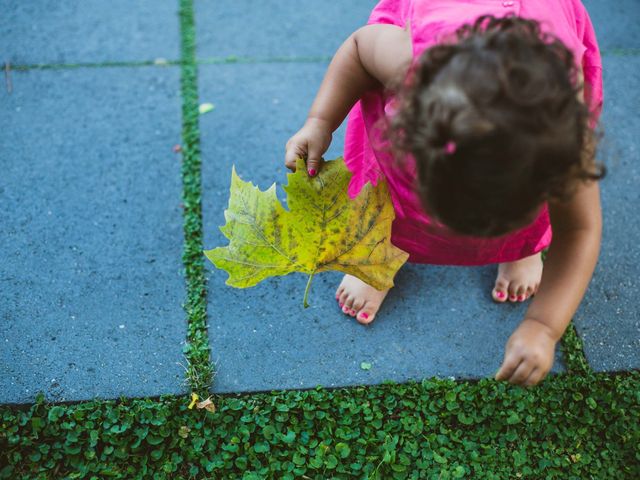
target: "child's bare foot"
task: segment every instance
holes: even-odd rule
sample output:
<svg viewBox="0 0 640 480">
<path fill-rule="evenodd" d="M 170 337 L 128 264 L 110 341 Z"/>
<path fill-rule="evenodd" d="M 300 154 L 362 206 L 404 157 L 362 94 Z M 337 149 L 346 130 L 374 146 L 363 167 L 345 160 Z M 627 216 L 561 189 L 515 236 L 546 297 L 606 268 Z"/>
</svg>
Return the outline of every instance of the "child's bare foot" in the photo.
<svg viewBox="0 0 640 480">
<path fill-rule="evenodd" d="M 543 264 L 541 258 L 541 252 L 514 262 L 502 263 L 499 265 L 498 274 L 492 294 L 493 299 L 498 302 L 506 302 L 508 298 L 510 302 L 523 301 L 536 293 L 539 286 L 543 268 Z"/>
<path fill-rule="evenodd" d="M 361 324 L 369 324 L 374 320 L 375 316 L 388 292 L 388 290 L 380 291 L 375 289 L 356 277 L 346 274 L 336 292 L 336 299 L 344 313 L 355 317 Z"/>
</svg>

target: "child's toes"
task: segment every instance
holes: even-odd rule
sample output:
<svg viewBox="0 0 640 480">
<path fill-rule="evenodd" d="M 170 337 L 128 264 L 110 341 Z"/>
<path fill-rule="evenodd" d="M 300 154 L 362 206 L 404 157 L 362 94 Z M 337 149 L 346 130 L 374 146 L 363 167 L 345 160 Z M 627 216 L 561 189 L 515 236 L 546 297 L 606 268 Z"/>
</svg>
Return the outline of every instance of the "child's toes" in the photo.
<svg viewBox="0 0 640 480">
<path fill-rule="evenodd" d="M 375 314 L 369 306 L 365 305 L 358 313 L 356 317 L 357 321 L 360 323 L 365 325 L 370 323 L 374 320 Z"/>
<path fill-rule="evenodd" d="M 340 306 L 341 309 L 345 303 L 346 303 L 348 298 L 348 294 L 347 293 L 343 291 L 338 299 L 338 302 Z"/>
<path fill-rule="evenodd" d="M 348 313 L 352 311 L 351 306 L 348 302 L 350 301 L 348 299 L 342 307 L 342 311 L 348 315 L 350 314 Z"/>
<path fill-rule="evenodd" d="M 511 302 L 517 302 L 518 300 L 518 291 L 517 287 L 513 284 L 512 283 L 509 287 L 508 294 L 508 300 Z"/>
<path fill-rule="evenodd" d="M 342 310 L 345 314 L 349 314 L 352 309 L 353 298 L 347 295 L 343 303 L 342 304 Z"/>
<path fill-rule="evenodd" d="M 507 295 L 506 290 L 498 289 L 497 287 L 493 289 L 492 294 L 493 299 L 498 302 L 505 302 L 507 299 Z"/>
<path fill-rule="evenodd" d="M 362 309 L 365 303 L 365 300 L 363 299 L 355 299 L 352 304 L 352 309 L 358 312 Z"/>
<path fill-rule="evenodd" d="M 347 314 L 348 315 L 350 314 L 351 310 L 347 305 L 343 305 L 342 309 L 343 313 Z"/>
<path fill-rule="evenodd" d="M 356 317 L 364 305 L 365 301 L 361 299 L 355 299 L 352 304 L 352 308 L 349 313 L 352 317 Z"/>
<path fill-rule="evenodd" d="M 505 302 L 507 299 L 507 291 L 508 283 L 505 281 L 500 279 L 497 280 L 493 290 L 492 291 L 492 296 L 495 301 L 500 302 Z"/>
</svg>

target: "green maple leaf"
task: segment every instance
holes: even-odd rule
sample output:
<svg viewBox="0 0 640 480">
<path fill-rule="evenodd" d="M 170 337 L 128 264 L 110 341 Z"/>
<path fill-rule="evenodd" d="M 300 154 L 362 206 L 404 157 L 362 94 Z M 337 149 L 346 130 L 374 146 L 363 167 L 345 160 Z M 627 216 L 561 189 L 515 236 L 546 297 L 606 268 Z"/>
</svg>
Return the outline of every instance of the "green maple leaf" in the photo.
<svg viewBox="0 0 640 480">
<path fill-rule="evenodd" d="M 250 287 L 271 276 L 284 275 L 296 271 L 308 274 L 309 278 L 304 296 L 304 306 L 308 308 L 307 299 L 311 280 L 316 273 L 331 270 L 338 270 L 355 276 L 378 290 L 391 289 L 395 274 L 408 258 L 408 254 L 390 243 L 391 227 L 395 215 L 386 184 L 382 179 L 375 188 L 370 184 L 365 185 L 356 199 L 349 199 L 347 189 L 351 176 L 342 158 L 325 162 L 317 177 L 308 177 L 304 160 L 298 158 L 296 173 L 288 173 L 288 183 L 284 188 L 290 210 L 285 210 L 276 196 L 275 183 L 264 192 L 249 182 L 241 181 L 233 167 L 229 205 L 225 213 L 226 224 L 220 229 L 230 241 L 229 246 L 203 251 L 212 264 L 230 274 L 225 284 L 240 288 Z"/>
</svg>

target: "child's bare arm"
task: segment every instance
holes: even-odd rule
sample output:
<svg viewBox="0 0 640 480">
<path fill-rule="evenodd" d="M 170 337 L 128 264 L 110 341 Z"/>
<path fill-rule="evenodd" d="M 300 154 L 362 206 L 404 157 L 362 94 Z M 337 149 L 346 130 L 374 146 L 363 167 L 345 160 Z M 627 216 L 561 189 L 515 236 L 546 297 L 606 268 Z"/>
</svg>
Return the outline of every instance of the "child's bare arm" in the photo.
<svg viewBox="0 0 640 480">
<path fill-rule="evenodd" d="M 596 265 L 600 248 L 602 225 L 599 184 L 594 182 L 588 185 L 582 185 L 568 204 L 548 203 L 553 233 L 553 239 L 546 259 L 539 289 L 527 312 L 526 317 L 541 322 L 550 328 L 554 336 L 559 339 L 563 334 L 579 305 L 586 291 Z"/>
<path fill-rule="evenodd" d="M 602 229 L 602 221 L 599 186 L 596 181 L 580 185 L 573 198 L 567 203 L 549 202 L 550 219 L 553 231 L 553 239 L 547 256 L 539 289 L 527 312 L 527 317 L 540 321 L 550 327 L 557 338 L 561 337 L 578 307 L 586 291 L 596 265 L 599 253 Z M 590 162 L 594 161 L 595 146 L 588 142 L 585 146 L 584 153 Z M 582 70 L 578 69 L 578 81 L 581 86 L 584 80 Z M 579 100 L 584 101 L 584 92 L 582 88 L 578 94 Z"/>
<path fill-rule="evenodd" d="M 321 156 L 330 144 L 332 134 L 339 126 L 358 99 L 367 91 L 392 85 L 397 78 L 401 78 L 405 75 L 412 58 L 410 35 L 407 30 L 394 25 L 380 25 L 363 26 L 349 37 L 338 50 L 329 66 L 309 113 L 305 126 L 287 142 L 285 160 L 285 165 L 295 171 L 295 159 L 300 156 L 307 156 L 307 168 L 318 171 Z"/>
<path fill-rule="evenodd" d="M 409 34 L 406 30 L 394 25 L 368 25 L 356 31 L 339 49 L 327 72 L 309 113 L 309 117 L 321 119 L 327 122 L 333 131 L 340 125 L 354 104 L 366 91 L 378 88 L 391 86 L 398 75 L 405 74 L 411 60 L 411 46 Z"/>
<path fill-rule="evenodd" d="M 503 363 L 496 376 L 498 380 L 506 379 L 515 384 L 535 385 L 544 378 L 552 366 L 555 345 L 562 336 L 581 302 L 592 277 L 599 254 L 602 230 L 602 220 L 599 185 L 596 181 L 580 185 L 571 200 L 566 203 L 549 202 L 550 219 L 553 230 L 553 239 L 545 262 L 540 286 L 527 311 L 523 322 L 509 339 Z M 583 153 L 592 157 L 595 152 L 594 145 L 587 144 Z"/>
<path fill-rule="evenodd" d="M 568 204 L 548 203 L 553 231 L 553 239 L 545 262 L 540 286 L 527 311 L 524 319 L 507 343 L 504 361 L 496 375 L 496 380 L 507 380 L 511 383 L 528 386 L 535 385 L 545 378 L 552 366 L 555 346 L 565 331 L 584 295 L 596 265 L 600 247 L 602 225 L 598 182 L 593 182 L 580 188 Z"/>
</svg>

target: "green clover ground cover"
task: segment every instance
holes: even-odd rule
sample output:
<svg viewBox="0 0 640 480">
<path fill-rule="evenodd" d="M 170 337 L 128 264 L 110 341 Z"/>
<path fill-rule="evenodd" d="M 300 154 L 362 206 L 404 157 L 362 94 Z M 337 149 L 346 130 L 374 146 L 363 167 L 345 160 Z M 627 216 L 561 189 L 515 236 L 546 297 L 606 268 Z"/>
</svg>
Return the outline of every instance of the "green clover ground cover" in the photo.
<svg viewBox="0 0 640 480">
<path fill-rule="evenodd" d="M 547 378 L 542 385 L 530 390 L 490 380 L 457 383 L 449 380 L 430 379 L 420 383 L 397 384 L 329 390 L 323 389 L 215 397 L 216 413 L 188 409 L 188 399 L 165 396 L 157 400 L 94 401 L 71 405 L 46 405 L 41 398 L 27 409 L 2 409 L 0 444 L 2 450 L 0 479 L 116 478 L 191 479 L 335 478 L 522 479 L 640 479 L 640 372 L 618 375 L 564 375 Z"/>
<path fill-rule="evenodd" d="M 427 378 L 423 382 L 337 389 L 318 389 L 241 395 L 213 396 L 216 412 L 188 408 L 191 398 L 166 396 L 155 399 L 126 399 L 54 405 L 46 403 L 41 393 L 32 406 L 0 406 L 0 479 L 212 479 L 340 479 L 344 478 L 383 479 L 425 478 L 430 479 L 640 479 L 640 372 L 593 374 L 586 363 L 579 338 L 571 325 L 561 343 L 569 374 L 548 377 L 542 384 L 530 390 L 487 379 L 472 383 Z M 206 398 L 212 375 L 206 326 L 206 293 L 203 263 L 197 81 L 192 0 L 181 0 L 183 124 L 183 175 L 185 218 L 185 248 L 183 256 L 187 280 L 188 343 L 184 351 L 188 360 L 187 376 L 191 390 Z"/>
</svg>

